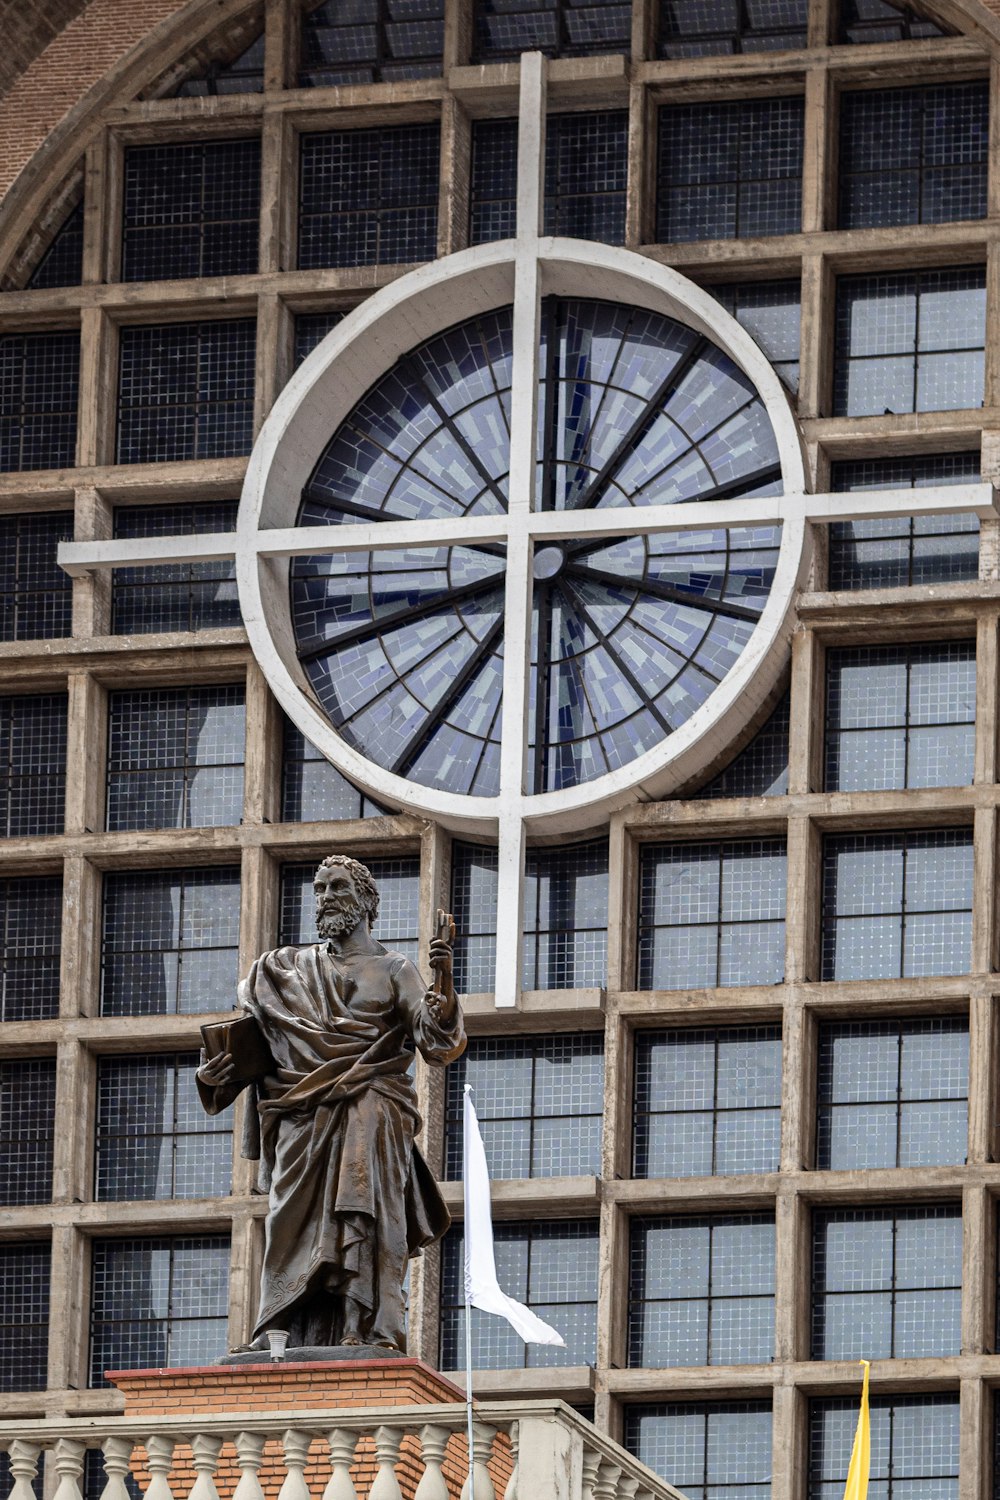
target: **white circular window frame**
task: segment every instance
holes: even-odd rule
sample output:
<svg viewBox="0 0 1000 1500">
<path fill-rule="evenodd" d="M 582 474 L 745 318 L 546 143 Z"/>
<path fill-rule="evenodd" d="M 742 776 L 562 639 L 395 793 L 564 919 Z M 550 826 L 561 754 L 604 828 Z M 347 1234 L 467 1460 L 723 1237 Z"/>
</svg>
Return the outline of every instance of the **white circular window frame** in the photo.
<svg viewBox="0 0 1000 1500">
<path fill-rule="evenodd" d="M 768 360 L 744 329 L 706 292 L 678 273 L 632 252 L 586 241 L 538 237 L 530 247 L 511 240 L 463 251 L 409 273 L 368 299 L 332 330 L 287 383 L 258 436 L 244 483 L 237 532 L 237 574 L 242 615 L 254 654 L 284 712 L 327 759 L 377 800 L 421 812 L 461 833 L 494 832 L 514 798 L 532 831 L 553 833 L 594 827 L 630 801 L 664 797 L 711 762 L 739 735 L 775 685 L 785 663 L 796 594 L 809 562 L 804 507 L 805 472 L 799 432 L 786 395 Z M 534 260 L 536 295 L 599 299 L 662 314 L 703 334 L 732 358 L 761 395 L 775 434 L 784 494 L 763 504 L 783 527 L 775 580 L 761 616 L 737 662 L 707 700 L 674 733 L 623 767 L 571 788 L 535 794 L 504 785 L 496 797 L 477 797 L 427 787 L 383 769 L 343 740 L 325 716 L 297 658 L 289 605 L 289 556 L 266 553 L 266 532 L 295 527 L 302 492 L 331 436 L 362 396 L 409 351 L 457 324 L 515 302 L 518 281 L 525 276 L 525 248 Z M 353 549 L 507 541 L 509 565 L 515 565 L 514 536 L 540 540 L 581 534 L 582 512 L 535 512 L 513 501 L 517 412 L 525 377 L 537 386 L 537 359 L 519 358 L 515 347 L 512 396 L 512 501 L 506 516 L 460 518 L 443 523 L 420 520 L 329 528 L 333 538 L 350 530 Z M 734 501 L 692 505 L 610 508 L 593 513 L 609 537 L 666 529 L 700 528 L 754 524 L 759 504 Z M 514 649 L 509 612 L 505 651 Z M 505 681 L 505 738 L 510 733 Z"/>
</svg>

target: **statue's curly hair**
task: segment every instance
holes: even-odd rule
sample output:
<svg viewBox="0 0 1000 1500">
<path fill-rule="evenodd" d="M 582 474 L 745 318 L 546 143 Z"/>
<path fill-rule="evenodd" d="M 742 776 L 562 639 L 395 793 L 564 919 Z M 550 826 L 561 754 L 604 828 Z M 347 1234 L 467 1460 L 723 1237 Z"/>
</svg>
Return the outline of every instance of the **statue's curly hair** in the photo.
<svg viewBox="0 0 1000 1500">
<path fill-rule="evenodd" d="M 323 859 L 317 869 L 317 874 L 322 870 L 337 866 L 343 866 L 353 879 L 360 900 L 366 911 L 369 930 L 373 927 L 378 915 L 380 898 L 377 886 L 371 872 L 363 863 L 345 855 L 333 854 Z"/>
</svg>

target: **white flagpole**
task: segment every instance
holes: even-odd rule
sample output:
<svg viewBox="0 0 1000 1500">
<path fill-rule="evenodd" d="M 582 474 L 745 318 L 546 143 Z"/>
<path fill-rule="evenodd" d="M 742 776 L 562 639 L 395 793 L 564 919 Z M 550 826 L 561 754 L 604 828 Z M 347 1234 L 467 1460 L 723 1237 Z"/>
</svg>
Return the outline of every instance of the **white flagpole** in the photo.
<svg viewBox="0 0 1000 1500">
<path fill-rule="evenodd" d="M 474 1487 L 473 1422 L 472 1352 L 471 1319 L 472 1305 L 467 1291 L 465 1307 L 466 1326 L 465 1334 L 467 1408 L 468 1477 L 469 1487 L 469 1500 L 475 1500 Z"/>
<path fill-rule="evenodd" d="M 464 1220 L 463 1227 L 464 1249 L 465 1331 L 467 1431 L 469 1500 L 474 1500 L 473 1406 L 472 1345 L 471 1321 L 472 1313 L 472 1281 L 470 1273 L 470 1202 L 468 1160 L 468 1109 L 463 1111 L 463 1188 Z M 471 1086 L 466 1085 L 466 1097 L 471 1097 Z"/>
</svg>

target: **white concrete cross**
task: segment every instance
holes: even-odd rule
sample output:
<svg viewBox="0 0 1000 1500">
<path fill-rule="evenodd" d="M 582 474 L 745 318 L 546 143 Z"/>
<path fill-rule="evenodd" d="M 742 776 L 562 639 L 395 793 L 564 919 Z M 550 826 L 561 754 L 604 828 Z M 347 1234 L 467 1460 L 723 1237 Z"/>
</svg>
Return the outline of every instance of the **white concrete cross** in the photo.
<svg viewBox="0 0 1000 1500">
<path fill-rule="evenodd" d="M 255 655 L 283 708 L 307 737 L 343 772 L 377 798 L 422 811 L 458 830 L 496 837 L 500 848 L 495 993 L 497 1008 L 515 1007 L 520 994 L 525 830 L 568 831 L 597 825 L 614 806 L 666 793 L 730 742 L 778 678 L 792 624 L 795 591 L 806 575 L 811 523 L 905 515 L 964 513 L 995 516 L 993 489 L 985 483 L 846 494 L 807 494 L 800 436 L 776 375 L 748 334 L 705 292 L 670 269 L 621 249 L 543 236 L 546 86 L 546 60 L 534 52 L 521 57 L 516 239 L 459 253 L 413 272 L 372 296 L 338 326 L 289 381 L 257 440 L 244 487 L 237 532 L 61 544 L 58 561 L 71 575 L 117 567 L 236 559 L 241 609 Z M 536 549 L 561 540 L 782 525 L 782 546 L 774 586 L 751 640 L 719 688 L 664 745 L 590 783 L 549 794 L 526 789 L 533 572 Z M 388 548 L 466 546 L 498 542 L 506 547 L 503 702 L 499 795 L 468 797 L 410 783 L 375 765 L 337 736 L 309 690 L 297 662 L 288 610 L 287 561 L 296 556 L 379 552 Z M 724 348 L 758 387 L 775 430 L 783 477 L 782 495 L 643 507 L 537 510 L 535 452 L 542 294 L 550 292 L 631 302 L 677 317 Z M 301 527 L 291 525 L 304 483 L 340 419 L 400 355 L 460 318 L 509 301 L 513 289 L 513 348 L 508 511 L 499 515 Z M 322 378 L 336 359 L 336 396 Z"/>
</svg>

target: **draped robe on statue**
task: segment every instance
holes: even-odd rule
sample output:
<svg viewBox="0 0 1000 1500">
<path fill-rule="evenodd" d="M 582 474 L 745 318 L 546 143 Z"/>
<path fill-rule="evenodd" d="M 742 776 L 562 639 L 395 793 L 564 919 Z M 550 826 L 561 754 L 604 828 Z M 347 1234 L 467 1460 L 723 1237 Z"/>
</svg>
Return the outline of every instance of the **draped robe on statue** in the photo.
<svg viewBox="0 0 1000 1500">
<path fill-rule="evenodd" d="M 460 1010 L 449 1025 L 440 1024 L 424 1001 L 425 987 L 413 965 L 400 954 L 384 951 L 343 956 L 324 944 L 281 948 L 259 957 L 239 991 L 239 1004 L 255 1017 L 271 1049 L 277 1071 L 256 1083 L 257 1109 L 248 1108 L 243 1155 L 260 1159 L 260 1187 L 271 1195 L 255 1336 L 272 1327 L 290 1330 L 293 1345 L 322 1346 L 339 1343 L 345 1331 L 359 1334 L 364 1341 L 405 1347 L 403 1283 L 408 1258 L 444 1234 L 450 1218 L 433 1177 L 413 1141 L 421 1123 L 409 1070 L 414 1045 L 429 1063 L 443 1065 L 461 1054 L 466 1041 Z M 203 1105 L 212 1114 L 231 1103 L 245 1083 L 211 1087 L 198 1080 Z M 347 1298 L 362 1310 L 352 1322 L 345 1310 Z"/>
</svg>

